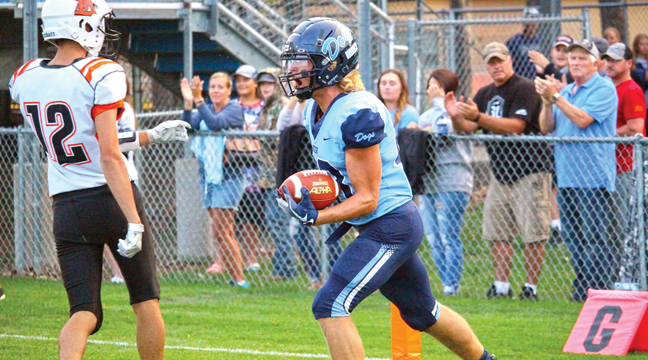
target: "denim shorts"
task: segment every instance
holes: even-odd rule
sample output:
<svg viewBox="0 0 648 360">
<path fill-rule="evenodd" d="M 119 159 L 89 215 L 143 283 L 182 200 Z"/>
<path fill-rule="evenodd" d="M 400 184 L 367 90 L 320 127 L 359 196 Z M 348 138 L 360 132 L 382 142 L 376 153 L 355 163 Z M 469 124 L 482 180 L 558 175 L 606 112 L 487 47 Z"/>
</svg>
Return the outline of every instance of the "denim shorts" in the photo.
<svg viewBox="0 0 648 360">
<path fill-rule="evenodd" d="M 216 185 L 210 183 L 206 185 L 204 165 L 199 162 L 199 173 L 203 207 L 208 208 L 230 209 L 237 210 L 244 191 L 245 180 L 242 167 L 233 167 L 225 166 L 223 169 L 223 178 L 220 184 Z"/>
</svg>

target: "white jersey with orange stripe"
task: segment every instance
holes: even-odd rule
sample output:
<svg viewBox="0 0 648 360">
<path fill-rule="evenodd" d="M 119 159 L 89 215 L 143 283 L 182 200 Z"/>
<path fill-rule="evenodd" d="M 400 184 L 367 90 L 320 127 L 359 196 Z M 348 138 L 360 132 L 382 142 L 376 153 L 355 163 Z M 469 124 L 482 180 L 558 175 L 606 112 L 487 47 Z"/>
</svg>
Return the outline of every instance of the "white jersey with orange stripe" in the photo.
<svg viewBox="0 0 648 360">
<path fill-rule="evenodd" d="M 101 186 L 107 183 L 100 164 L 100 150 L 94 120 L 97 115 L 107 110 L 118 109 L 118 120 L 124 108 L 123 102 L 126 92 L 126 82 L 123 68 L 113 61 L 96 57 L 90 57 L 77 60 L 68 66 L 48 65 L 49 59 L 34 59 L 22 66 L 10 79 L 9 86 L 12 98 L 18 104 L 25 119 L 30 125 L 47 154 L 48 160 L 48 182 L 50 196 L 66 192 Z"/>
</svg>

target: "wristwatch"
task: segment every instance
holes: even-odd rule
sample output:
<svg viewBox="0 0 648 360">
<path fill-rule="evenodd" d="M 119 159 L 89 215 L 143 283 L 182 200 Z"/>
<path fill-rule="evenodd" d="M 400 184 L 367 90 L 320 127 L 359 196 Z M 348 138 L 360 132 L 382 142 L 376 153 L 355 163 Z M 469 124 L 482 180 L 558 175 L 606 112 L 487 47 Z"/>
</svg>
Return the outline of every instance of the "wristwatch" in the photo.
<svg viewBox="0 0 648 360">
<path fill-rule="evenodd" d="M 200 106 L 203 102 L 204 104 L 204 99 L 199 99 L 201 100 L 194 100 L 194 104 L 197 106 Z"/>
<path fill-rule="evenodd" d="M 478 122 L 481 116 L 481 112 L 479 112 L 477 116 L 473 119 L 467 119 L 470 121 L 476 123 Z"/>
<path fill-rule="evenodd" d="M 558 101 L 557 100 L 562 96 L 558 93 L 555 93 L 551 98 L 551 103 L 554 104 Z"/>
</svg>

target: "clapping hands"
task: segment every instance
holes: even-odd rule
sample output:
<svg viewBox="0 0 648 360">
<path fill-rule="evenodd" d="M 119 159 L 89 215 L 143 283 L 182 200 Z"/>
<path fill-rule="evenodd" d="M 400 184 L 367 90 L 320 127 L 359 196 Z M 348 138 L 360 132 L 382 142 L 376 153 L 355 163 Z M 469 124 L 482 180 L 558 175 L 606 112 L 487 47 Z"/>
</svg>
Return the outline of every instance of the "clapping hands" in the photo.
<svg viewBox="0 0 648 360">
<path fill-rule="evenodd" d="M 183 97 L 185 101 L 192 102 L 195 100 L 202 100 L 203 96 L 202 95 L 202 91 L 204 83 L 199 76 L 194 76 L 191 81 L 191 84 L 187 78 L 183 78 L 181 81 L 181 92 Z"/>
<path fill-rule="evenodd" d="M 534 80 L 536 91 L 541 97 L 542 100 L 545 105 L 551 104 L 551 100 L 555 93 L 559 93 L 566 84 L 566 77 L 567 76 L 563 75 L 562 81 L 557 80 L 552 74 L 544 79 L 537 77 Z"/>
<path fill-rule="evenodd" d="M 470 98 L 465 99 L 463 95 L 457 100 L 455 96 L 454 92 L 450 92 L 445 95 L 444 103 L 446 108 L 447 113 L 454 119 L 458 116 L 468 120 L 472 120 L 476 118 L 479 114 L 479 110 L 477 104 Z"/>
</svg>

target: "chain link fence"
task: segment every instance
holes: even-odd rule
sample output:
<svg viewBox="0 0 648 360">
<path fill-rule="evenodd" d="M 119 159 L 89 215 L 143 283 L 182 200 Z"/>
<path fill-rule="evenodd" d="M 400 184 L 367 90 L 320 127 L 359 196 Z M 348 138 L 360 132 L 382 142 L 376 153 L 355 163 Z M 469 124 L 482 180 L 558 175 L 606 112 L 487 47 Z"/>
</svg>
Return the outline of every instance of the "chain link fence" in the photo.
<svg viewBox="0 0 648 360">
<path fill-rule="evenodd" d="M 525 18 L 520 16 L 490 15 L 485 17 L 455 18 L 455 13 L 449 13 L 447 18 L 435 20 L 408 21 L 408 46 L 410 50 L 407 62 L 409 84 L 412 101 L 417 108 L 422 109 L 429 75 L 434 69 L 441 68 L 452 70 L 457 74 L 461 85 L 459 94 L 470 96 L 482 87 L 490 83 L 491 79 L 485 69 L 482 54 L 484 47 L 494 41 L 505 43 L 511 52 L 514 68 L 518 74 L 530 78 L 535 77 L 535 68 L 528 60 L 527 54 L 529 50 L 539 51 L 549 58 L 549 51 L 556 37 L 561 34 L 567 34 L 576 39 L 584 38 L 588 28 L 587 15 L 576 16 Z"/>
<path fill-rule="evenodd" d="M 322 244 L 334 225 L 309 228 L 303 227 L 280 211 L 273 198 L 278 162 L 286 174 L 315 167 L 310 151 L 310 143 L 302 132 L 281 140 L 277 132 L 228 133 L 224 136 L 246 136 L 258 139 L 262 149 L 253 162 L 225 164 L 221 183 L 207 192 L 232 201 L 238 210 L 229 212 L 232 228 L 226 228 L 228 211 L 208 212 L 203 205 L 206 189 L 200 182 L 213 170 L 208 163 L 224 155 L 219 134 L 194 134 L 188 143 L 175 143 L 145 147 L 135 155 L 135 163 L 139 173 L 138 185 L 143 195 L 150 222 L 150 232 L 156 244 L 159 276 L 163 281 L 200 282 L 216 286 L 226 286 L 232 278 L 241 274 L 254 287 L 317 288 L 342 250 L 357 235 L 350 231 L 336 247 Z M 495 276 L 493 257 L 500 257 L 484 234 L 486 219 L 499 215 L 492 232 L 510 235 L 510 280 L 515 294 L 527 281 L 530 258 L 535 265 L 540 300 L 560 300 L 572 297 L 572 282 L 575 276 L 570 249 L 557 233 L 551 234 L 547 217 L 538 217 L 537 230 L 542 248 L 535 247 L 525 258 L 525 228 L 516 233 L 519 212 L 511 208 L 489 213 L 486 198 L 492 194 L 494 184 L 488 152 L 484 145 L 501 146 L 516 141 L 531 146 L 564 142 L 577 146 L 593 139 L 561 139 L 546 137 L 510 137 L 474 135 L 470 136 L 452 136 L 427 147 L 427 157 L 443 156 L 438 144 L 462 143 L 470 149 L 468 168 L 473 180 L 468 189 L 460 190 L 463 206 L 446 213 L 440 210 L 452 208 L 452 199 L 446 188 L 439 188 L 438 165 L 428 164 L 416 199 L 424 219 L 426 237 L 418 252 L 427 266 L 435 294 L 443 294 L 448 277 L 457 279 L 458 296 L 484 297 Z M 0 131 L 3 157 L 1 169 L 3 205 L 0 211 L 0 271 L 6 275 L 59 277 L 52 231 L 51 199 L 47 196 L 46 163 L 36 140 L 28 129 Z M 585 234 L 595 253 L 612 254 L 609 258 L 602 259 L 592 276 L 602 276 L 596 288 L 646 288 L 645 239 L 645 206 L 648 162 L 645 139 L 614 138 L 605 141 L 635 144 L 634 164 L 644 164 L 623 175 L 625 182 L 631 184 L 621 201 L 607 193 L 608 203 L 591 205 L 607 209 L 599 214 L 607 232 L 600 238 Z M 548 170 L 541 181 L 526 183 L 517 200 L 523 207 L 536 202 L 539 213 L 547 212 L 554 194 L 551 190 L 551 174 Z M 196 159 L 195 142 L 207 144 L 211 158 Z M 519 166 L 519 154 L 511 153 L 507 160 L 511 169 Z M 452 222 L 458 230 L 456 244 L 452 245 Z M 114 271 L 106 265 L 105 279 L 112 277 Z M 174 115 L 160 114 L 155 122 Z M 568 194 L 562 201 L 577 201 Z M 578 214 L 560 214 L 564 218 Z M 251 186 L 250 180 L 256 180 L 256 186 Z"/>
</svg>

